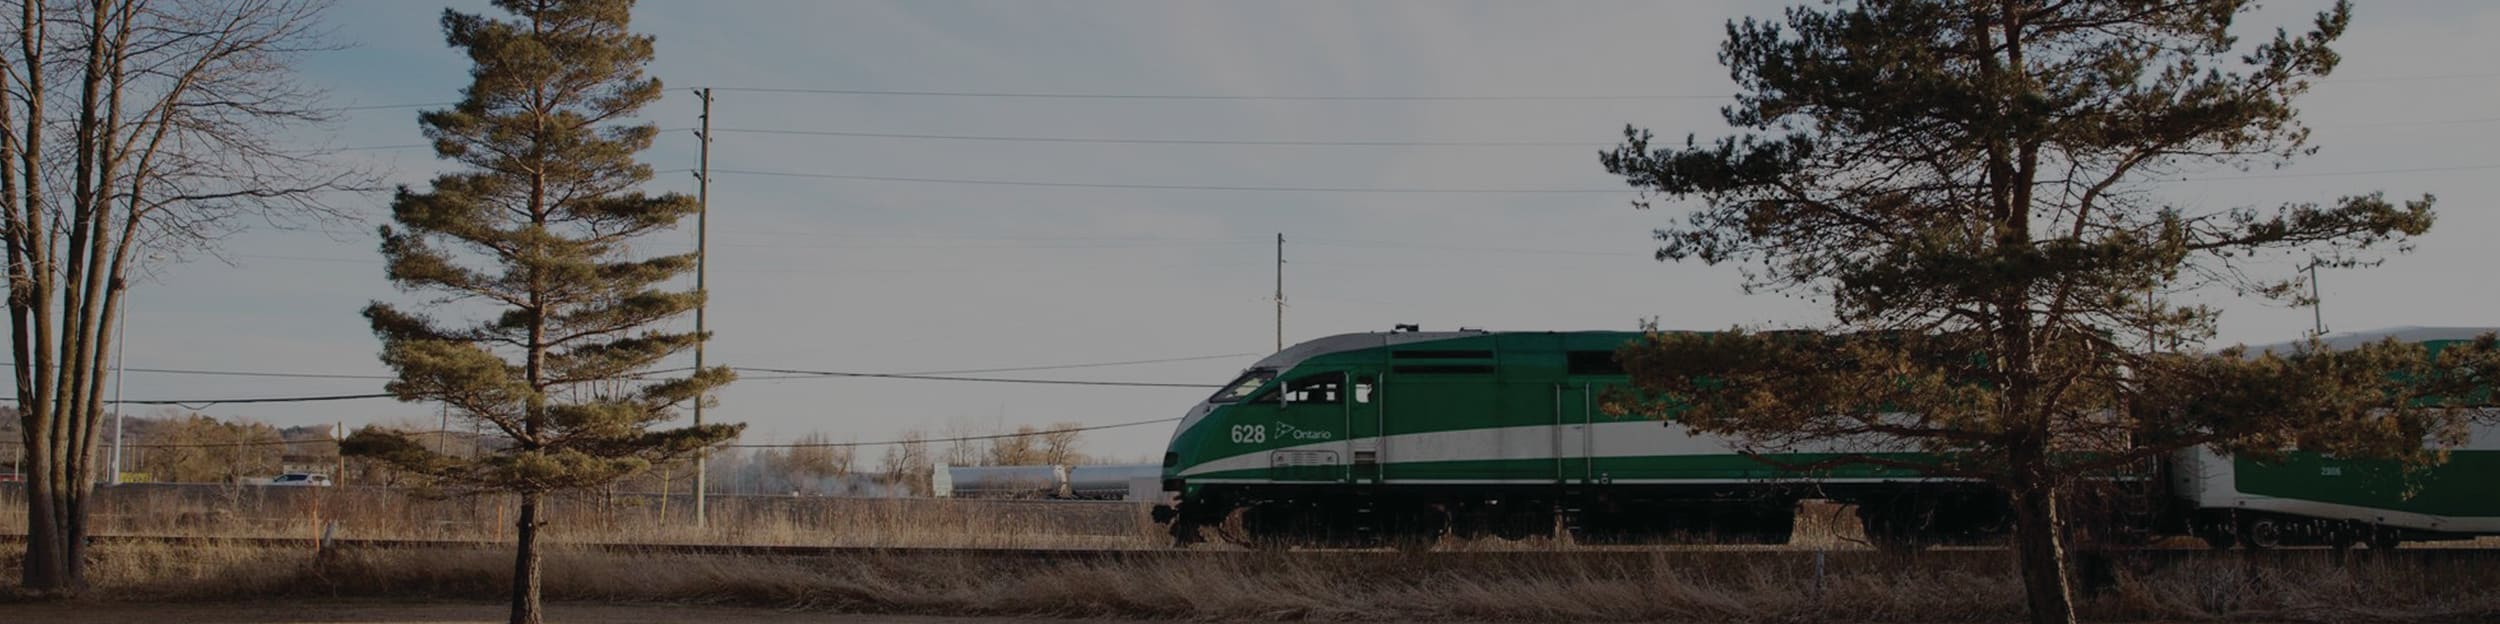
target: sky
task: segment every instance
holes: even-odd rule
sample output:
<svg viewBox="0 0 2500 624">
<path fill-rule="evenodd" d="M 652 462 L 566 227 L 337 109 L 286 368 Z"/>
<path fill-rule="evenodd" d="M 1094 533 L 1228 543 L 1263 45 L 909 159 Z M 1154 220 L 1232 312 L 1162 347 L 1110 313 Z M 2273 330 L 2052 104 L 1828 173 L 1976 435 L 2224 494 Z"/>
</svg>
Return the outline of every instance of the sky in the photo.
<svg viewBox="0 0 2500 624">
<path fill-rule="evenodd" d="M 1151 364 L 990 373 L 986 376 L 1218 385 L 1275 346 L 1276 236 L 1284 235 L 1285 342 L 1417 323 L 1427 329 L 1559 330 L 1763 326 L 1827 321 L 1822 305 L 1777 294 L 1744 295 L 1734 268 L 1654 262 L 1650 233 L 1693 207 L 1669 201 L 1647 211 L 1596 160 L 1626 124 L 1707 138 L 1728 133 L 1716 114 L 1734 88 L 1715 56 L 1728 19 L 1776 14 L 1773 2 L 1119 1 L 646 0 L 632 26 L 658 38 L 653 73 L 669 91 L 643 115 L 667 130 L 644 160 L 662 172 L 647 189 L 693 193 L 699 87 L 714 87 L 709 282 L 712 365 L 862 372 L 921 372 L 1177 359 Z M 2439 196 L 2440 223 L 2411 251 L 2373 269 L 2321 273 L 2324 324 L 2337 331 L 2416 325 L 2500 325 L 2491 233 L 2500 231 L 2500 76 L 2483 61 L 2500 55 L 2500 4 L 2463 0 L 2361 2 L 2337 72 L 2301 103 L 2320 153 L 2284 170 L 2203 172 L 2163 187 L 2166 198 L 2197 209 L 2321 200 L 2368 191 Z M 253 230 L 224 241 L 222 255 L 162 267 L 132 291 L 123 359 L 127 367 L 385 376 L 359 309 L 371 301 L 416 302 L 384 281 L 372 231 L 388 220 L 384 196 L 340 199 L 359 221 Z M 851 441 L 885 441 L 913 428 L 941 436 L 1055 423 L 1108 424 L 1177 417 L 1209 389 L 850 379 L 766 379 L 754 374 L 720 393 L 706 420 L 748 422 L 747 442 L 785 442 L 811 432 Z M 469 68 L 438 32 L 441 2 L 344 0 L 326 15 L 343 50 L 304 57 L 301 76 L 346 110 L 336 125 L 304 136 L 417 188 L 446 167 L 422 147 L 414 106 L 454 101 Z M 120 389 L 132 401 L 378 393 L 381 380 L 131 373 Z M 368 400 L 274 405 L 210 404 L 202 413 L 285 425 L 436 423 L 434 406 Z M 2221 343 L 2298 339 L 2313 311 L 2207 292 L 2196 299 L 2224 307 Z M 1085 449 L 1114 461 L 1159 457 L 1169 423 L 1088 432 Z M 2327 0 L 2279 0 L 2242 23 L 2247 39 L 2302 25 Z M 795 90 L 1224 96 L 1200 99 L 972 97 L 800 93 Z M 693 249 L 692 224 L 644 245 L 654 253 Z M 933 139 L 926 135 L 1175 141 L 1147 143 Z M 1244 145 L 1241 141 L 1457 143 L 1461 145 Z"/>
</svg>

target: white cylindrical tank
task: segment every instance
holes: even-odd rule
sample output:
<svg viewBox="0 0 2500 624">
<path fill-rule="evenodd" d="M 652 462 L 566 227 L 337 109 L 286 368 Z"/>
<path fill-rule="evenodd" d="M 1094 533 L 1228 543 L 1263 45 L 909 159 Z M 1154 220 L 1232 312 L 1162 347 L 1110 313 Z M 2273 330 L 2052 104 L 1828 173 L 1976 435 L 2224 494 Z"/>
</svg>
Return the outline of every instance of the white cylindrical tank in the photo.
<svg viewBox="0 0 2500 624">
<path fill-rule="evenodd" d="M 1149 490 L 1160 490 L 1161 465 L 1157 464 L 1122 464 L 1118 465 L 1080 465 L 1068 467 L 1069 496 L 1076 498 L 1112 500 L 1123 499 L 1137 499 L 1137 485 L 1146 483 Z"/>
<path fill-rule="evenodd" d="M 955 466 L 939 465 L 932 473 L 932 493 L 939 497 L 984 498 L 1041 498 L 1066 496 L 1068 468 L 1057 465 L 1003 466 Z"/>
</svg>

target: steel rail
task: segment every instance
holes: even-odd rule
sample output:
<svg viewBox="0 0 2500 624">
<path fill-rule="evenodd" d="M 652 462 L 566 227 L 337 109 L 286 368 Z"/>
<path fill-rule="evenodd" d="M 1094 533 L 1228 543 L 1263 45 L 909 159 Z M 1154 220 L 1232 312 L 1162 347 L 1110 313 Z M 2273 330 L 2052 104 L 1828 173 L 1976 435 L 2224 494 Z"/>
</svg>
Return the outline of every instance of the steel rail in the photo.
<svg viewBox="0 0 2500 624">
<path fill-rule="evenodd" d="M 1329 562 L 1382 561 L 1444 565 L 1500 563 L 1514 565 L 1562 564 L 1624 569 L 1705 568 L 1723 565 L 1810 565 L 1818 556 L 1833 569 L 1898 566 L 1910 562 L 1970 566 L 2011 565 L 2014 552 L 1993 547 L 1936 548 L 1912 553 L 1895 553 L 1862 548 L 1817 550 L 1788 547 L 1665 546 L 1576 548 L 1559 550 L 1441 550 L 1406 553 L 1383 549 L 1324 549 L 1265 551 L 1208 548 L 1114 549 L 694 544 L 688 543 L 596 543 L 547 541 L 549 550 L 625 554 L 787 558 L 940 558 L 1032 562 L 1102 562 L 1209 561 L 1325 563 Z M 2420 547 L 2388 551 L 2348 550 L 2315 547 L 2224 551 L 2188 548 L 2168 549 L 2076 550 L 2069 554 L 2078 560 L 2129 566 L 2235 561 L 2259 565 L 2310 563 L 2385 563 L 2427 565 L 2500 566 L 2500 548 Z M 323 540 L 305 537 L 233 537 L 140 535 L 100 535 L 87 538 L 91 546 L 157 545 L 360 550 L 474 550 L 507 548 L 509 541 L 345 538 Z M 25 535 L 0 535 L 0 544 L 22 544 Z"/>
</svg>

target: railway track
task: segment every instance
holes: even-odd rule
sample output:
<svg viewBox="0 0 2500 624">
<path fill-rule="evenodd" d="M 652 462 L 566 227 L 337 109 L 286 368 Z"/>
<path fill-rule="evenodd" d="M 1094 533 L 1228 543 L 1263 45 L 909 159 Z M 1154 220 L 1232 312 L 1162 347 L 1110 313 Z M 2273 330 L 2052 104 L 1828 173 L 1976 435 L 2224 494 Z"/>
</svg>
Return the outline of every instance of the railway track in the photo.
<svg viewBox="0 0 2500 624">
<path fill-rule="evenodd" d="M 1439 565 L 1482 563 L 1532 564 L 1547 563 L 1618 568 L 1701 567 L 1730 564 L 1823 565 L 1835 567 L 1886 566 L 1913 560 L 1923 564 L 1984 566 L 2011 563 L 2013 551 L 1992 547 L 1937 548 L 1906 554 L 1855 548 L 1820 550 L 1786 547 L 1669 546 L 1576 548 L 1559 550 L 1441 550 L 1407 553 L 1384 550 L 1317 550 L 1257 551 L 1222 549 L 1106 549 L 764 545 L 551 542 L 545 546 L 556 551 L 793 559 L 928 558 L 1044 563 L 1215 561 L 1323 563 L 1365 561 Z M 2109 550 L 2074 553 L 2078 559 L 2126 565 L 2167 565 L 2184 563 L 2238 561 L 2261 566 L 2273 564 L 2378 562 L 2417 565 L 2500 565 L 2500 548 L 2427 547 L 2381 551 L 2310 548 L 2220 551 L 2190 548 Z M 197 546 L 216 545 L 279 549 L 406 550 L 499 550 L 511 547 L 507 541 L 340 538 L 325 540 L 296 537 L 231 537 L 104 535 L 88 538 L 93 546 L 150 545 Z M 0 544 L 23 543 L 24 535 L 0 535 Z"/>
</svg>

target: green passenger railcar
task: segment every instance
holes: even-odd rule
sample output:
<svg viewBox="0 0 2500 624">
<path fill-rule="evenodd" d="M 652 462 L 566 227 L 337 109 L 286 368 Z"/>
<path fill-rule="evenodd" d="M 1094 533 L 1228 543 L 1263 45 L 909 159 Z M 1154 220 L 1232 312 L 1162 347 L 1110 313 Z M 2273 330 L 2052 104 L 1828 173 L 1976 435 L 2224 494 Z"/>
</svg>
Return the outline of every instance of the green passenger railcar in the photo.
<svg viewBox="0 0 2500 624">
<path fill-rule="evenodd" d="M 2202 448 L 2178 453 L 2169 464 L 2173 493 L 2190 511 L 2191 531 L 2217 548 L 2366 543 L 2388 548 L 2402 541 L 2456 539 L 2500 533 L 2500 412 L 2485 408 L 2483 416 L 2473 421 L 2465 444 L 2447 449 L 2445 462 L 2426 469 L 2407 470 L 2392 461 L 2334 457 L 2298 451 L 2272 462 L 2221 456 Z M 2333 335 L 2321 339 L 2329 349 L 2387 340 L 2420 344 L 2434 353 L 2450 345 L 2470 341 L 2499 327 L 2411 327 Z M 2287 343 L 2259 348 L 2283 353 L 2301 343 Z"/>
</svg>

